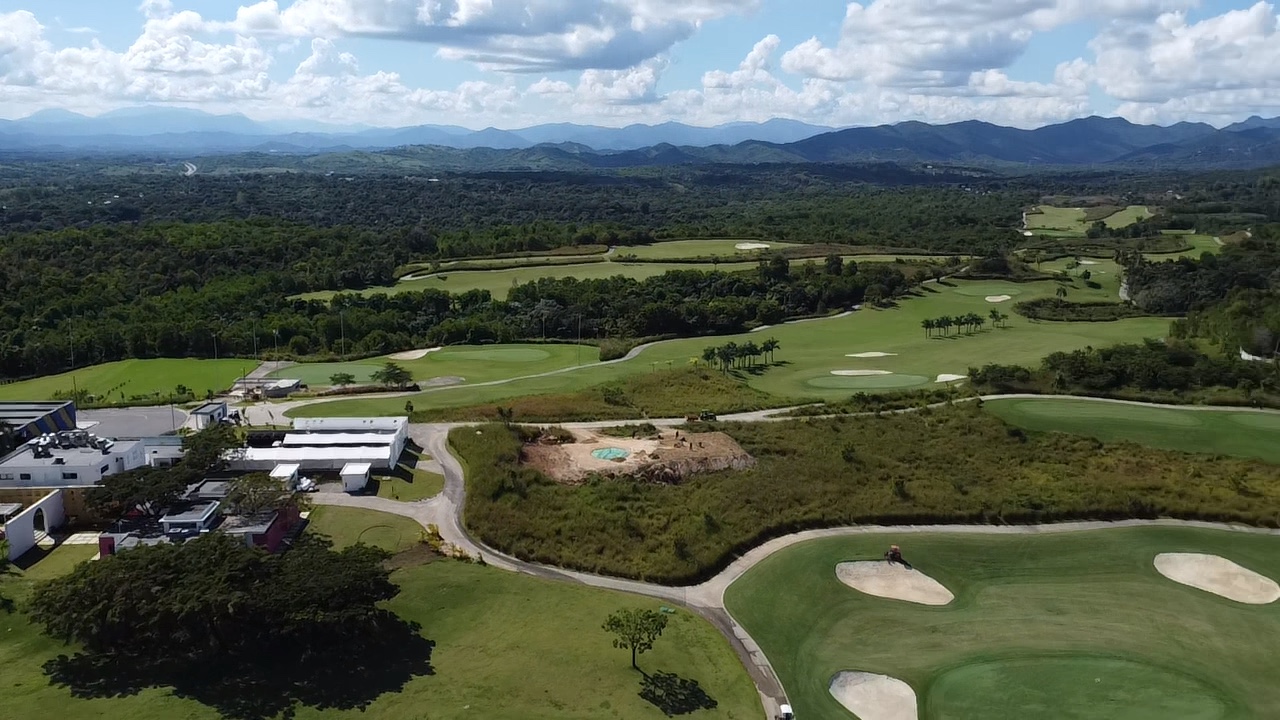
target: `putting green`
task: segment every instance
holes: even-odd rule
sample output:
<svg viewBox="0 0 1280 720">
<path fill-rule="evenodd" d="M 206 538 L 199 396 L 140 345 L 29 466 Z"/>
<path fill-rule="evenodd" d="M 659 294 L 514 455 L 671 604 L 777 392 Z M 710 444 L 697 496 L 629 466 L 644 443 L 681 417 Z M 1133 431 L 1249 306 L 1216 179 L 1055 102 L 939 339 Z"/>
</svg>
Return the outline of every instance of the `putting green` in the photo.
<svg viewBox="0 0 1280 720">
<path fill-rule="evenodd" d="M 832 389 L 880 389 L 910 387 L 926 383 L 929 379 L 922 376 L 896 373 L 885 375 L 848 376 L 821 376 L 806 380 L 805 384 L 815 388 Z"/>
<path fill-rule="evenodd" d="M 923 699 L 924 716 L 941 720 L 983 720 L 992 717 L 992 707 L 1001 707 L 1003 717 L 1050 718 L 1057 720 L 1163 720 L 1170 717 L 1182 720 L 1217 720 L 1231 716 L 1233 701 L 1198 678 L 1144 663 L 1109 657 L 1069 656 L 1016 657 L 962 665 L 942 674 L 928 686 Z"/>
<path fill-rule="evenodd" d="M 982 297 L 1003 295 L 1016 296 L 1021 294 L 1022 290 L 1015 285 L 1003 282 L 997 283 L 974 281 L 973 282 L 956 279 L 957 287 L 952 291 L 958 294 L 973 297 Z"/>
<path fill-rule="evenodd" d="M 1257 428 L 1269 430 L 1280 430 L 1280 414 L 1260 413 L 1236 413 L 1228 416 L 1228 419 L 1232 422 L 1250 428 Z"/>
<path fill-rule="evenodd" d="M 447 359 L 452 360 L 521 363 L 536 362 L 550 358 L 551 354 L 545 350 L 532 348 L 495 348 L 487 349 L 449 352 Z"/>
</svg>

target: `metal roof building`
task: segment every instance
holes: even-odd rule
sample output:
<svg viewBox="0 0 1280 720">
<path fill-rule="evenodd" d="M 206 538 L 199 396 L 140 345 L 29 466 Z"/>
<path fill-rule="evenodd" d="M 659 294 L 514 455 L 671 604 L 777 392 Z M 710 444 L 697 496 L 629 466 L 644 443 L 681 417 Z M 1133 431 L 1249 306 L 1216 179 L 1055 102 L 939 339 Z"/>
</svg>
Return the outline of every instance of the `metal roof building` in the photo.
<svg viewBox="0 0 1280 720">
<path fill-rule="evenodd" d="M 47 402 L 0 402 L 0 421 L 13 427 L 19 439 L 24 441 L 44 434 L 76 430 L 76 407 L 73 401 L 51 401 Z"/>
</svg>

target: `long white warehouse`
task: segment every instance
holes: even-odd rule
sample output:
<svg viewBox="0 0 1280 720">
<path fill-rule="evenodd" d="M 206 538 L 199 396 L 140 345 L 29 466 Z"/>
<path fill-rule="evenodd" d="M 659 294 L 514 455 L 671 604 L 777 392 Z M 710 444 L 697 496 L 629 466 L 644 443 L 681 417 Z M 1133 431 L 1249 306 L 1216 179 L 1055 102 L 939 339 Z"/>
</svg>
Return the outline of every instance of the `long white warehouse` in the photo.
<svg viewBox="0 0 1280 720">
<path fill-rule="evenodd" d="M 231 470 L 269 471 L 282 464 L 296 464 L 304 471 L 339 471 L 349 464 L 367 464 L 378 469 L 394 468 L 408 440 L 408 417 L 380 417 L 376 418 L 308 418 L 295 420 L 293 431 L 280 436 L 270 447 L 248 447 L 231 451 L 227 458 Z"/>
</svg>

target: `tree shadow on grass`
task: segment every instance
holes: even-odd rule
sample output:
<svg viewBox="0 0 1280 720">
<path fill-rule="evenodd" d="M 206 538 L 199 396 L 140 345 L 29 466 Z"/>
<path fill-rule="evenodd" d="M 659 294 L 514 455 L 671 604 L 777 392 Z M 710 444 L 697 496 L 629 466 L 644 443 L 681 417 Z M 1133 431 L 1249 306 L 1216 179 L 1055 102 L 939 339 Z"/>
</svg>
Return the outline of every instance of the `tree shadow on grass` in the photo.
<svg viewBox="0 0 1280 720">
<path fill-rule="evenodd" d="M 674 673 L 656 671 L 652 674 L 642 673 L 641 688 L 638 696 L 652 704 L 669 717 L 687 714 L 700 710 L 710 710 L 718 707 L 718 702 L 707 694 L 696 680 L 683 678 Z"/>
<path fill-rule="evenodd" d="M 310 643 L 282 643 L 254 652 L 242 652 L 194 662 L 111 654 L 81 653 L 71 657 L 61 655 L 45 663 L 44 669 L 52 684 L 66 686 L 76 698 L 102 698 L 134 695 L 148 688 L 169 687 L 174 695 L 199 702 L 234 720 L 264 720 L 271 718 L 293 719 L 298 705 L 317 709 L 362 710 L 384 693 L 399 691 L 415 677 L 434 674 L 431 658 L 435 643 L 421 636 L 417 623 L 407 623 L 389 612 L 372 624 L 337 634 L 320 630 L 306 633 Z"/>
</svg>

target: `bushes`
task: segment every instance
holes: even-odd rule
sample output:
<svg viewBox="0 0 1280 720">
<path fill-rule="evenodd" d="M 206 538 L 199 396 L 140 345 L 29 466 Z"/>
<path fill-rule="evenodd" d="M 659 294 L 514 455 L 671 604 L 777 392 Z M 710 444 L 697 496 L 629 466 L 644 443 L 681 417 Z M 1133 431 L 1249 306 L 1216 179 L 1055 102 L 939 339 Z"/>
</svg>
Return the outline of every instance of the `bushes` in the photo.
<svg viewBox="0 0 1280 720">
<path fill-rule="evenodd" d="M 450 441 L 470 467 L 465 523 L 487 544 L 522 558 L 590 571 L 670 583 L 694 582 L 708 577 L 739 554 L 773 537 L 802 529 L 864 523 L 1037 522 L 1084 518 L 1111 519 L 1154 515 L 1280 525 L 1280 484 L 1274 467 L 1258 462 L 1159 451 L 1129 444 L 1112 445 L 1065 434 L 1013 433 L 1003 422 L 971 405 L 919 413 L 812 421 L 726 425 L 722 427 L 758 460 L 755 469 L 692 476 L 680 485 L 653 485 L 627 480 L 600 480 L 576 487 L 560 486 L 516 464 L 521 444 L 500 426 L 454 432 Z"/>
<path fill-rule="evenodd" d="M 1089 322 L 1112 321 L 1127 318 L 1145 316 L 1149 314 L 1131 305 L 1101 301 L 1085 302 L 1072 302 L 1057 298 L 1041 298 L 1033 300 L 1019 302 L 1014 305 L 1014 311 L 1030 319 L 1054 321 L 1080 321 Z"/>
</svg>

